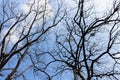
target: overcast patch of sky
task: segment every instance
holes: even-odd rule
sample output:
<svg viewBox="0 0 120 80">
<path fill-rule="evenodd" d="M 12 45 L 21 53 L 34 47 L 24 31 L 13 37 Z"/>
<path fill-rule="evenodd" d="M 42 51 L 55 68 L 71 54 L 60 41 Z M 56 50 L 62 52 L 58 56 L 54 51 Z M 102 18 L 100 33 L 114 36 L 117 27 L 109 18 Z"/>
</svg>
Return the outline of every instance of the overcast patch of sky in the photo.
<svg viewBox="0 0 120 80">
<path fill-rule="evenodd" d="M 106 11 L 106 9 L 110 8 L 109 9 L 112 7 L 113 0 L 94 0 L 95 7 L 97 11 L 101 12 Z"/>
</svg>

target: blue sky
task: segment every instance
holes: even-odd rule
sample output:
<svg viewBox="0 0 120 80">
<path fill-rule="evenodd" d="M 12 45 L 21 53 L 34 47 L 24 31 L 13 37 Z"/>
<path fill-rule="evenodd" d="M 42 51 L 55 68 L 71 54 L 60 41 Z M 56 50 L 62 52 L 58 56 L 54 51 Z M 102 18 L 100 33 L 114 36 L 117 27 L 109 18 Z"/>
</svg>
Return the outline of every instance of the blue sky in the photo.
<svg viewBox="0 0 120 80">
<path fill-rule="evenodd" d="M 52 33 L 47 37 L 48 41 L 46 42 L 44 42 L 40 44 L 40 48 L 43 50 L 46 50 L 52 48 L 50 49 L 54 49 L 54 44 L 53 44 L 55 40 L 54 31 L 54 29 L 58 29 L 59 27 L 59 30 L 57 31 L 64 29 L 64 25 L 62 28 L 61 25 L 63 24 L 58 24 L 60 25 L 56 28 L 54 28 L 50 31 L 52 32 L 54 33 Z M 95 4 L 95 7 L 94 8 L 96 12 L 100 12 L 100 14 L 96 16 L 100 16 L 101 15 L 101 11 L 102 12 L 107 8 L 105 7 L 110 8 L 111 6 L 107 4 L 111 4 L 112 0 L 93 0 Z M 26 4 L 22 4 L 26 2 L 29 3 L 33 0 L 23 0 L 25 1 L 18 0 L 18 4 L 20 1 L 21 4 L 17 7 L 20 7 L 22 11 L 23 8 L 23 12 L 27 13 L 27 11 L 29 8 L 28 9 L 29 6 L 24 5 Z M 28 80 L 34 80 L 34 78 L 36 78 L 36 80 L 44 80 L 39 78 L 39 77 L 33 77 L 35 76 L 31 74 L 31 71 L 33 70 L 28 70 L 28 72 L 26 72 L 26 73 Z M 57 80 L 68 80 L 68 76 L 70 78 L 69 76 L 73 74 L 69 74 L 72 72 L 67 72 L 63 74 L 59 77 L 59 79 Z M 74 2 L 73 4 L 72 0 L 71 1 L 69 0 L 63 0 L 63 3 L 67 5 L 63 6 L 68 8 L 71 7 L 71 4 L 73 8 L 74 6 Z M 21 67 L 28 65 L 32 63 L 27 58 L 28 58 L 28 57 L 29 56 L 25 57 L 27 59 L 22 62 L 27 61 L 19 68 L 24 69 Z M 11 35 L 11 40 L 12 42 L 16 42 L 17 40 L 17 36 L 15 33 Z M 48 4 L 48 9 L 54 9 L 55 5 Z M 8 29 L 4 30 L 3 34 L 5 34 L 5 31 Z M 38 21 L 35 25 L 36 27 L 36 24 L 40 23 Z M 51 57 L 47 57 L 49 61 L 50 58 Z M 51 0 L 50 3 L 53 3 L 51 2 L 55 0 Z M 32 14 L 30 18 L 29 16 L 29 19 L 32 18 Z M 103 33 L 103 35 L 105 34 L 107 33 Z M 54 15 L 54 14 L 55 13 L 51 14 Z M 14 64 L 13 62 L 12 66 Z M 59 1 L 61 0 L 57 0 Z M 98 33 L 97 35 L 99 35 Z M 21 80 L 20 78 L 19 80 Z M 45 59 L 46 61 L 46 58 Z"/>
</svg>

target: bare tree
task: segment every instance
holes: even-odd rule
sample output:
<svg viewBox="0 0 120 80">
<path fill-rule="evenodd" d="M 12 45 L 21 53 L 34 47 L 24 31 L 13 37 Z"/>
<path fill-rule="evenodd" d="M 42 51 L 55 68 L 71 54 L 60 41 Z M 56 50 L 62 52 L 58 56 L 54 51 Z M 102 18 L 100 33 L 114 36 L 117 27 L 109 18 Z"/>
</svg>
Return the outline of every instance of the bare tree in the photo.
<svg viewBox="0 0 120 80">
<path fill-rule="evenodd" d="M 75 6 L 71 5 L 73 7 L 67 7 L 62 3 L 62 0 L 56 0 L 57 4 L 51 4 L 55 7 L 52 10 L 48 7 L 49 5 L 47 0 L 33 0 L 33 2 L 26 3 L 22 8 L 25 7 L 25 12 L 17 8 L 17 4 L 4 0 L 3 0 L 2 5 L 0 9 L 0 14 L 2 17 L 0 20 L 0 78 L 7 80 L 21 79 L 25 79 L 28 75 L 24 73 L 33 71 L 34 76 L 38 75 L 44 80 L 54 80 L 63 79 L 67 77 L 67 79 L 76 80 L 119 80 L 120 76 L 119 66 L 120 62 L 120 34 L 120 27 L 119 29 L 120 19 L 119 15 L 120 11 L 120 4 L 119 0 L 113 1 L 112 8 L 106 10 L 102 13 L 97 12 L 93 3 L 91 2 L 95 0 L 73 0 Z M 51 42 L 54 47 L 52 50 L 46 48 L 47 45 L 42 42 L 47 40 L 46 34 L 49 33 L 49 30 L 57 25 L 57 29 L 63 29 L 61 30 L 56 30 L 55 28 L 51 31 L 55 32 L 54 36 L 49 37 L 54 38 L 57 40 Z"/>
<path fill-rule="evenodd" d="M 58 74 L 63 73 L 66 71 L 70 72 L 67 74 L 69 75 L 72 71 L 73 75 L 70 77 L 75 79 L 73 80 L 119 80 L 120 76 L 119 66 L 119 59 L 120 57 L 118 56 L 120 51 L 120 43 L 119 39 L 120 37 L 119 33 L 120 27 L 119 29 L 120 19 L 119 14 L 120 2 L 118 1 L 113 1 L 113 4 L 111 9 L 106 9 L 105 13 L 103 14 L 101 14 L 97 12 L 95 12 L 94 5 L 89 5 L 91 6 L 87 5 L 90 4 L 92 0 L 79 0 L 75 2 L 77 3 L 77 9 L 72 9 L 68 12 L 66 12 L 66 16 L 64 19 L 63 25 L 64 27 L 64 31 L 60 31 L 56 33 L 56 37 L 57 49 L 51 52 L 47 52 L 51 57 L 52 58 L 50 62 L 47 65 L 47 67 L 51 65 L 56 65 L 56 75 L 53 76 L 55 76 L 60 75 Z M 66 73 L 65 77 L 67 75 Z M 74 14 L 75 12 L 75 16 Z"/>
<path fill-rule="evenodd" d="M 22 8 L 22 10 L 21 11 L 20 6 L 16 6 L 20 3 L 17 3 L 5 0 L 3 0 L 1 1 L 0 12 L 0 17 L 1 15 L 0 24 L 0 77 L 5 80 L 10 80 L 18 78 L 22 76 L 23 78 L 25 77 L 24 72 L 29 69 L 33 68 L 34 64 L 30 64 L 33 63 L 29 61 L 29 64 L 28 64 L 23 61 L 29 57 L 25 57 L 29 54 L 33 54 L 31 52 L 31 47 L 35 45 L 35 44 L 39 44 L 41 41 L 45 40 L 46 35 L 49 30 L 54 27 L 63 19 L 64 15 L 59 16 L 58 14 L 60 14 L 60 7 L 56 12 L 58 13 L 54 13 L 50 8 L 48 3 L 47 0 L 34 0 L 21 6 Z M 45 73 L 46 76 L 48 74 L 42 71 L 41 72 Z M 23 11 L 23 8 L 24 9 L 26 10 Z M 23 66 L 20 65 L 22 64 Z M 20 70 L 21 69 L 23 70 Z"/>
</svg>

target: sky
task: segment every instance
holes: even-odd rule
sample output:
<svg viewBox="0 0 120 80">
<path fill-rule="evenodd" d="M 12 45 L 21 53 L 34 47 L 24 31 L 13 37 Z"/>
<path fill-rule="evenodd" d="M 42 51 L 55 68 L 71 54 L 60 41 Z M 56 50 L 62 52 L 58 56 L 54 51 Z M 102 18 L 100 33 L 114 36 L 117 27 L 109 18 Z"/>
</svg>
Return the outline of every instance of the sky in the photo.
<svg viewBox="0 0 120 80">
<path fill-rule="evenodd" d="M 114 0 L 94 0 L 94 3 L 98 11 L 103 11 L 107 9 L 107 8 L 111 8 L 112 6 L 111 5 L 113 1 Z"/>
<path fill-rule="evenodd" d="M 93 0 L 96 7 L 95 6 L 95 10 L 98 12 L 101 12 L 106 11 L 106 8 L 111 8 L 111 5 L 110 5 L 112 2 L 112 0 Z M 28 2 L 25 4 L 21 4 L 20 7 L 23 12 L 26 13 L 29 11 L 29 5 L 32 1 L 33 3 L 33 0 L 25 0 Z M 10 37 L 12 41 L 12 42 L 16 42 L 18 39 L 16 34 L 12 34 Z M 64 0 L 64 2 L 66 5 L 66 6 L 70 7 L 68 6 L 74 5 L 72 0 L 71 1 L 69 0 Z M 48 4 L 47 6 L 50 11 L 53 7 L 52 5 Z M 40 1 L 40 5 L 41 3 L 43 6 L 44 0 L 41 1 L 41 0 Z M 8 29 L 6 29 L 3 34 L 5 34 L 7 30 Z M 24 3 L 26 2 L 21 2 Z M 36 2 L 37 2 L 37 1 L 36 0 Z M 47 2 L 48 2 L 48 1 L 47 0 Z M 27 4 L 27 5 L 26 6 L 26 4 Z M 108 4 L 109 4 L 109 5 L 108 6 Z M 37 6 L 37 5 L 36 4 L 36 6 Z M 50 15 L 51 15 L 51 14 L 50 13 Z M 32 19 L 32 16 L 31 17 Z"/>
<path fill-rule="evenodd" d="M 112 3 L 112 0 L 93 0 L 95 5 L 95 10 L 98 12 L 102 12 L 106 10 L 106 8 L 111 8 L 112 6 L 110 4 Z M 17 35 L 18 34 L 13 33 L 15 34 L 11 34 L 10 38 L 12 43 L 14 43 L 18 40 Z M 23 12 L 27 13 L 29 9 L 29 6 L 24 5 L 26 4 L 21 4 L 21 6 L 20 7 Z M 64 1 L 66 5 L 66 6 L 70 7 L 69 6 L 73 5 L 74 6 L 73 2 L 71 1 L 73 0 L 69 1 L 71 0 L 64 0 Z M 49 4 L 47 6 L 49 11 L 50 8 L 50 11 L 53 7 L 54 9 L 53 5 Z M 30 5 L 28 4 L 34 0 L 27 0 L 27 4 Z M 3 34 L 5 34 L 7 30 L 8 29 L 6 29 Z M 40 3 L 45 3 L 43 1 L 45 0 L 41 1 Z M 68 78 L 64 79 L 64 80 L 68 80 L 66 79 Z M 30 18 L 32 18 L 31 16 Z M 35 7 L 36 9 L 36 6 Z M 53 14 L 52 13 L 52 15 L 53 15 Z M 40 16 L 41 16 L 41 15 L 40 14 Z M 51 45 L 52 45 L 52 44 L 51 43 Z M 36 79 L 37 79 L 37 78 L 36 77 Z M 31 80 L 32 80 L 32 79 L 31 78 Z M 108 5 L 108 4 L 109 4 L 109 5 Z"/>
</svg>

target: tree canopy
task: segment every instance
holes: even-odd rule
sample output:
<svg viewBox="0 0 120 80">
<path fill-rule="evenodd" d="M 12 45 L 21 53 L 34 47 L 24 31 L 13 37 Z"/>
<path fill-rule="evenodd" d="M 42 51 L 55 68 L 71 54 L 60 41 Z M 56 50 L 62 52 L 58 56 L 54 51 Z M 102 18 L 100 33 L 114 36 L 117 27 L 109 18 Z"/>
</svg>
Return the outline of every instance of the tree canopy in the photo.
<svg viewBox="0 0 120 80">
<path fill-rule="evenodd" d="M 0 9 L 0 17 L 1 15 L 0 22 L 0 79 L 3 80 L 36 80 L 77 80 L 119 80 L 120 76 L 120 70 L 119 72 L 120 64 L 120 27 L 119 29 L 120 21 L 120 0 L 110 0 L 109 6 L 103 7 L 105 9 L 98 10 L 100 9 L 98 3 L 101 3 L 94 0 L 70 0 L 70 2 L 67 0 L 32 0 L 28 2 L 25 1 L 21 2 L 9 1 L 5 0 L 1 0 L 0 3 L 1 4 Z"/>
</svg>

